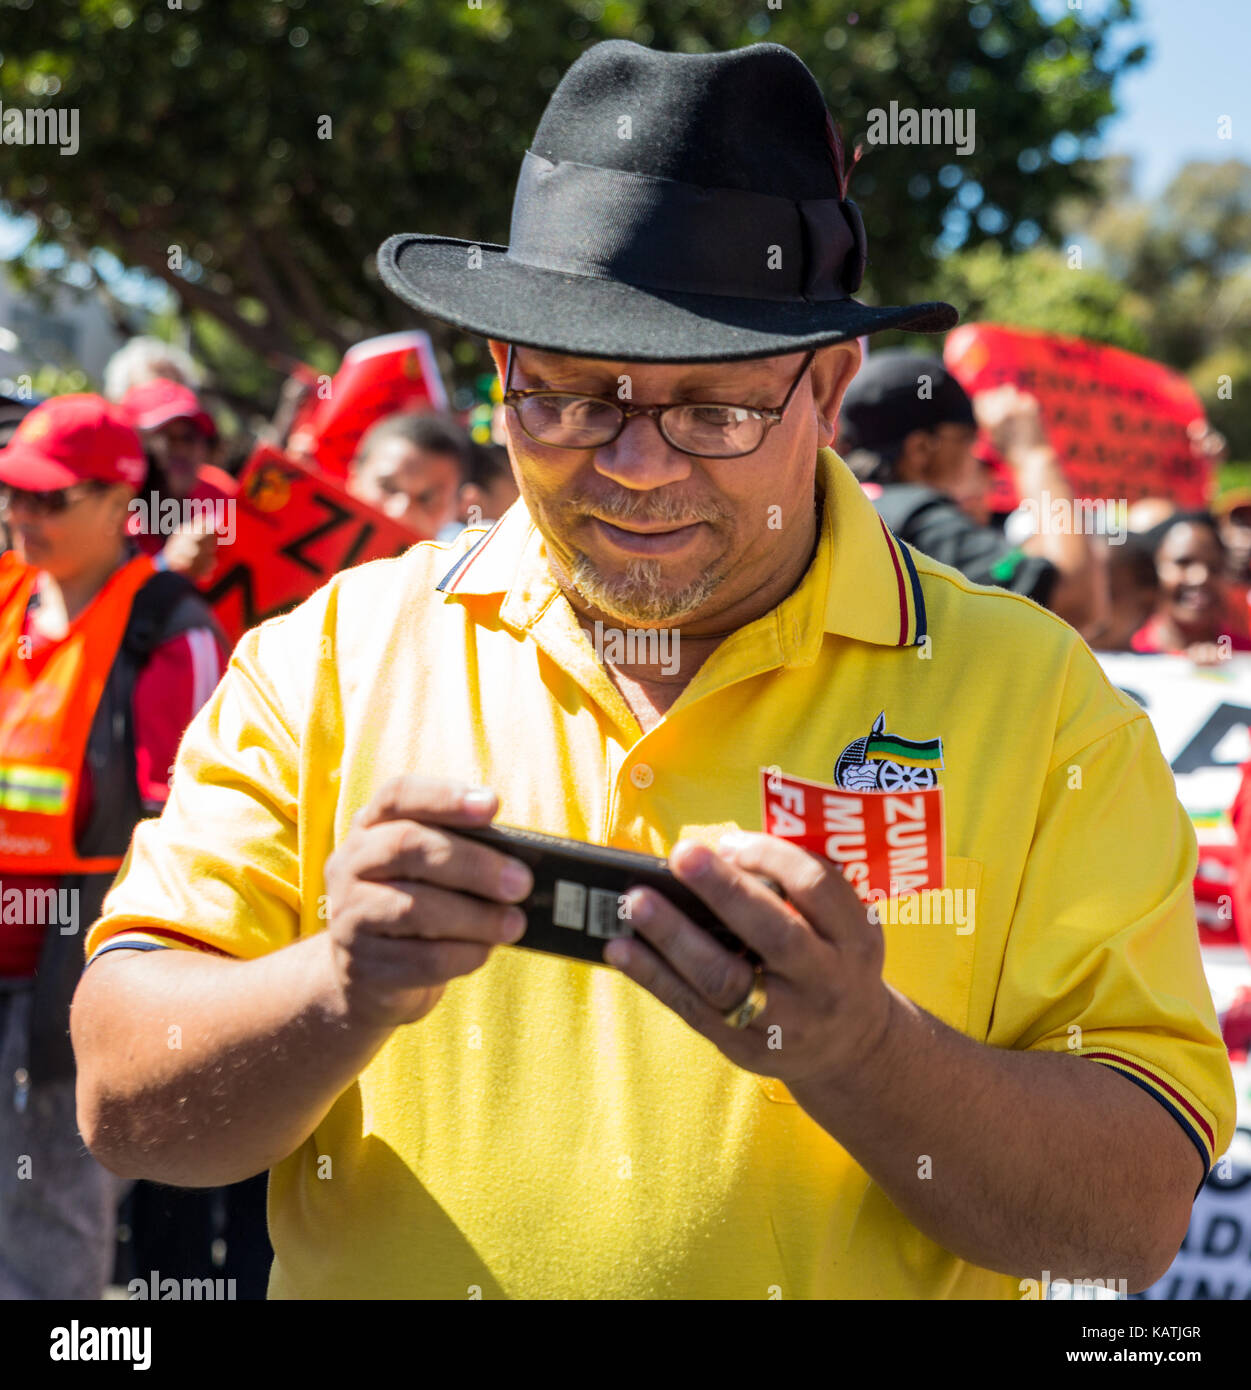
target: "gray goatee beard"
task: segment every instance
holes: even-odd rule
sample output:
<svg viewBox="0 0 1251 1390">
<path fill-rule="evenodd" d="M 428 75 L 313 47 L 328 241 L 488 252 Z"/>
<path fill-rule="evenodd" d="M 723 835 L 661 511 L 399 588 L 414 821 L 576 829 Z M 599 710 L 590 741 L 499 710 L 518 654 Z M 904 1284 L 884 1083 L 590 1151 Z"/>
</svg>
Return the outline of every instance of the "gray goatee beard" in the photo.
<svg viewBox="0 0 1251 1390">
<path fill-rule="evenodd" d="M 608 616 L 628 622 L 644 624 L 670 621 L 695 611 L 707 601 L 723 580 L 724 572 L 720 569 L 705 572 L 685 586 L 675 589 L 665 587 L 663 562 L 652 559 L 638 559 L 629 561 L 623 574 L 611 580 L 606 580 L 587 555 L 576 551 L 570 578 L 571 585 L 583 599 Z"/>
</svg>

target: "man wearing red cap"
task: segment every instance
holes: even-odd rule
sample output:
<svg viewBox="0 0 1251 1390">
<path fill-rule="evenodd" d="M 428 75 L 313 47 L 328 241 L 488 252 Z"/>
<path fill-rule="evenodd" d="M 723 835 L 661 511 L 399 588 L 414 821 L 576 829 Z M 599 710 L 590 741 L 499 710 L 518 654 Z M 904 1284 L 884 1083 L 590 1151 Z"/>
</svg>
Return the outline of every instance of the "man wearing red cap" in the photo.
<svg viewBox="0 0 1251 1390">
<path fill-rule="evenodd" d="M 150 462 L 146 485 L 140 488 L 140 499 L 145 505 L 131 514 L 130 531 L 143 553 L 161 556 L 157 565 L 199 579 L 211 572 L 216 558 L 218 533 L 185 525 L 168 537 L 159 528 L 160 500 L 212 502 L 233 500 L 238 488 L 231 476 L 209 463 L 211 446 L 218 436 L 214 422 L 191 387 L 160 377 L 132 387 L 121 400 L 121 410 L 140 434 Z M 150 500 L 153 493 L 159 501 L 153 506 Z"/>
<path fill-rule="evenodd" d="M 68 1036 L 69 999 L 81 969 L 81 928 L 90 923 L 125 852 L 135 822 L 159 811 L 168 793 L 167 776 L 183 729 L 218 681 L 226 657 L 210 612 L 183 578 L 159 572 L 127 535 L 128 506 L 147 468 L 139 438 L 117 409 L 99 397 L 85 394 L 51 399 L 27 415 L 0 456 L 0 509 L 15 548 L 0 557 L 0 873 L 5 909 L 0 924 L 0 1064 L 3 1149 L 0 1165 L 0 1298 L 99 1297 L 112 1269 L 114 1215 L 119 1184 L 85 1152 L 75 1121 L 73 1058 Z"/>
</svg>

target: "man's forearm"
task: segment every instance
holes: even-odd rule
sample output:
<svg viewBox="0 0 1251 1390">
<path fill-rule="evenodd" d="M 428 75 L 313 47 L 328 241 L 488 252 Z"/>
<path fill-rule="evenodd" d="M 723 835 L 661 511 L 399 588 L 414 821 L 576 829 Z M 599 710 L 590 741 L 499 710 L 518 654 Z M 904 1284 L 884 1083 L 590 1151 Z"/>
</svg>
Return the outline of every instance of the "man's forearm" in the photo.
<svg viewBox="0 0 1251 1390">
<path fill-rule="evenodd" d="M 1018 1052 L 986 1046 L 960 1035 L 892 990 L 892 1018 L 881 1045 L 856 1076 L 837 1086 L 791 1087 L 795 1100 L 855 1158 L 904 1215 L 936 1243 L 977 1265 L 1020 1277 L 1124 1278 L 1134 1291 L 1160 1277 L 1184 1237 L 1191 1200 L 1202 1173 L 1199 1155 L 1170 1116 L 1144 1093 L 1100 1064 L 1066 1055 Z"/>
<path fill-rule="evenodd" d="M 71 1023 L 78 1068 L 78 1114 L 81 1131 L 95 1156 L 117 1174 L 186 1186 L 215 1186 L 237 1181 L 273 1166 L 301 1144 L 390 1035 L 391 1029 L 344 1024 L 324 933 L 250 962 L 230 961 L 192 951 L 110 952 L 87 969 L 75 995 Z"/>
</svg>

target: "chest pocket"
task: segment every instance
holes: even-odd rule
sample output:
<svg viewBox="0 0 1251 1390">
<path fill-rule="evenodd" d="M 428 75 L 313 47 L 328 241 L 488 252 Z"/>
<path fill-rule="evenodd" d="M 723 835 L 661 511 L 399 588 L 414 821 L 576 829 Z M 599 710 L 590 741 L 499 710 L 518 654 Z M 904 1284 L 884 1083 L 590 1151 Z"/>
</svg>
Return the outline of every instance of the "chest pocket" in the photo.
<svg viewBox="0 0 1251 1390">
<path fill-rule="evenodd" d="M 881 905 L 880 914 L 885 941 L 884 979 L 892 987 L 954 1029 L 964 1032 L 967 1026 L 976 934 L 976 911 L 983 865 L 980 861 L 949 857 L 945 862 L 945 889 L 920 895 L 918 904 L 907 904 L 895 899 Z M 756 1077 L 768 1099 L 782 1103 L 796 1103 L 784 1083 L 774 1078 Z M 916 919 L 897 920 L 903 906 L 917 906 Z"/>
</svg>

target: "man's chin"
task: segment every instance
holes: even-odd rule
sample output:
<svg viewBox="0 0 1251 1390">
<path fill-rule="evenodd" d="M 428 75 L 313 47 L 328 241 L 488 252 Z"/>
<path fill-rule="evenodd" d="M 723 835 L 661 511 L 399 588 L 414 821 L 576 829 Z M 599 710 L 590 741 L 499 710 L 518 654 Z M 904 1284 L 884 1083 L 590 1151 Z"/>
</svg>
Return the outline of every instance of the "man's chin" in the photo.
<svg viewBox="0 0 1251 1390">
<path fill-rule="evenodd" d="M 606 616 L 629 625 L 672 624 L 676 619 L 687 618 L 705 605 L 722 581 L 721 573 L 705 570 L 685 582 L 666 576 L 662 562 L 650 560 L 632 561 L 624 572 L 605 576 L 585 554 L 579 554 L 570 577 L 571 586 L 586 603 Z"/>
</svg>

